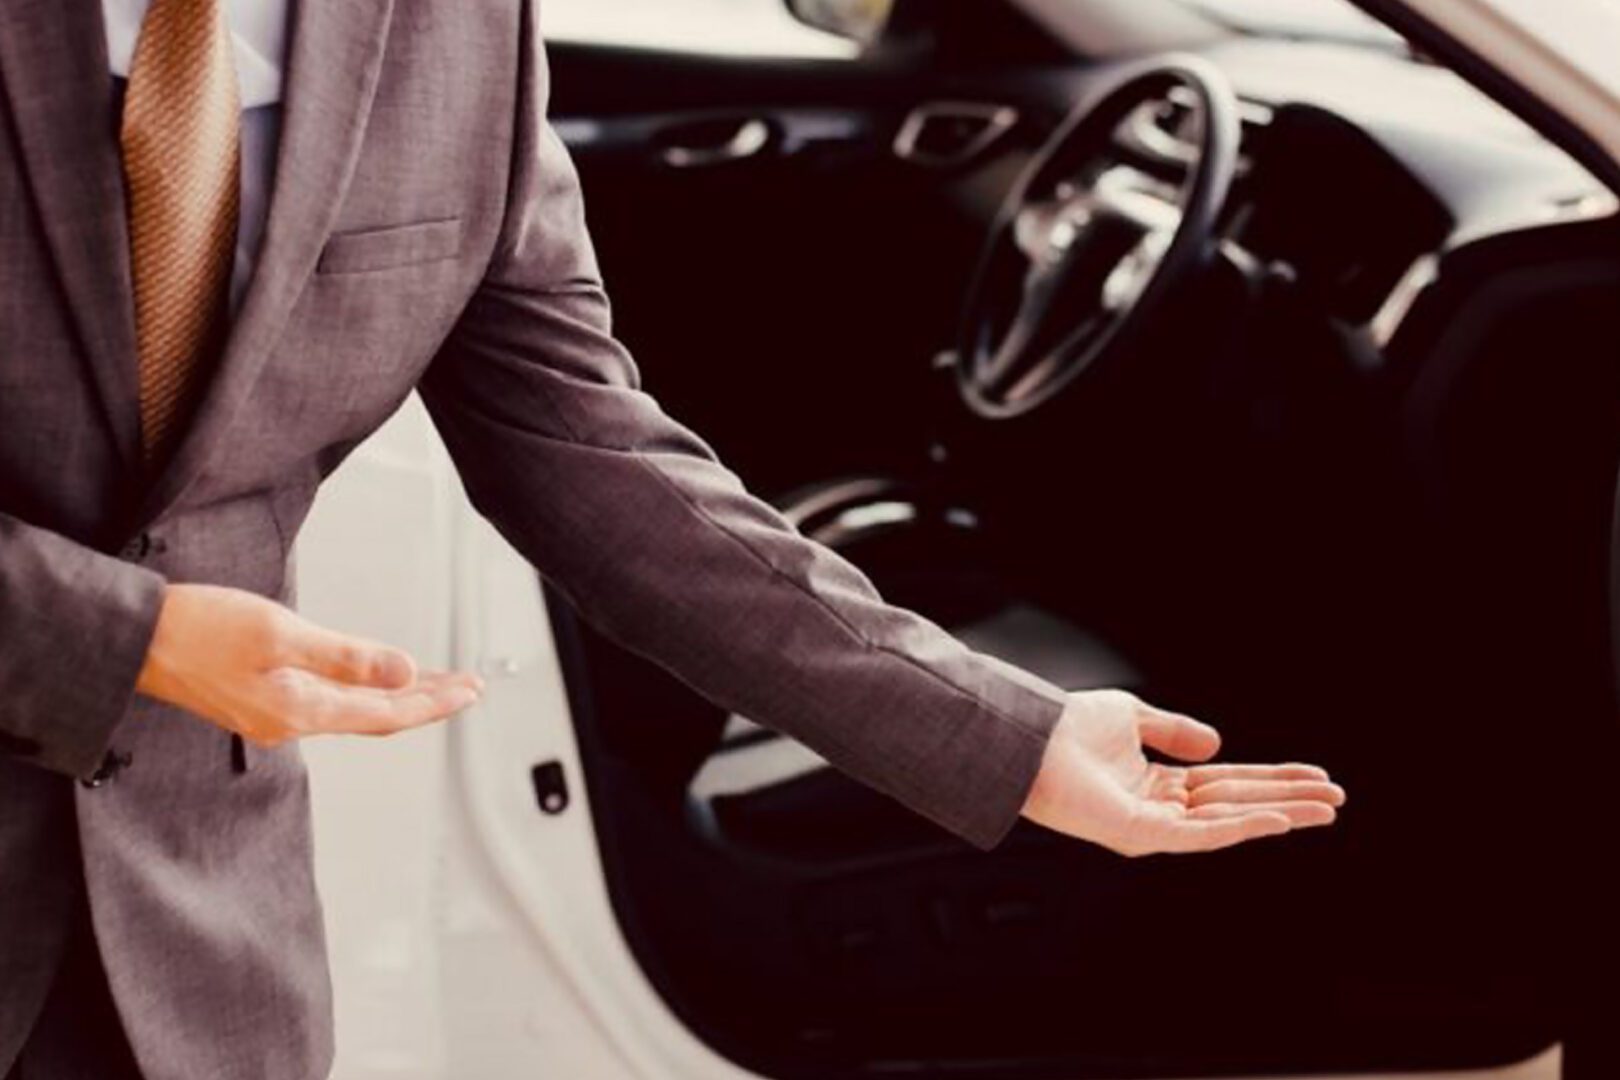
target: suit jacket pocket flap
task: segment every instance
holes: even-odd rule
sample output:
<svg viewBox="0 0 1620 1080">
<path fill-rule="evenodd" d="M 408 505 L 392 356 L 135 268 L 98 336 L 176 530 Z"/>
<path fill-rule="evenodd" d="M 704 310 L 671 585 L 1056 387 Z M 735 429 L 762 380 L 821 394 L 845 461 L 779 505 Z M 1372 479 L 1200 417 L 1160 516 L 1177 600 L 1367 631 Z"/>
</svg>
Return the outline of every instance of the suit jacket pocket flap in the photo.
<svg viewBox="0 0 1620 1080">
<path fill-rule="evenodd" d="M 460 251 L 461 223 L 457 217 L 375 229 L 334 234 L 328 240 L 318 262 L 317 271 L 323 274 L 341 274 L 382 270 L 454 257 Z"/>
</svg>

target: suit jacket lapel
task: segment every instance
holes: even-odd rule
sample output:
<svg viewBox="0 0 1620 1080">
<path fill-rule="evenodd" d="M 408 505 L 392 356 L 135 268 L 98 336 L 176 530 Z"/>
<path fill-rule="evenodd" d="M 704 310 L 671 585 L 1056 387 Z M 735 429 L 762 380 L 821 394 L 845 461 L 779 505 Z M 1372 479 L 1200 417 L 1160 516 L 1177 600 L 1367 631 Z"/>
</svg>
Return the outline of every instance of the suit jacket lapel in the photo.
<svg viewBox="0 0 1620 1080">
<path fill-rule="evenodd" d="M 0 0 L 0 70 L 36 204 L 113 437 L 131 471 L 139 463 L 139 421 L 134 323 L 125 204 L 113 82 L 109 69 L 100 3 L 51 0 Z"/>
<path fill-rule="evenodd" d="M 258 375 L 276 343 L 329 234 L 354 169 L 381 66 L 393 0 L 297 0 L 284 88 L 282 127 L 268 218 L 257 264 L 231 332 L 224 355 L 193 420 L 168 465 L 151 490 L 139 518 L 144 527 L 176 502 L 199 474 L 247 400 Z"/>
</svg>

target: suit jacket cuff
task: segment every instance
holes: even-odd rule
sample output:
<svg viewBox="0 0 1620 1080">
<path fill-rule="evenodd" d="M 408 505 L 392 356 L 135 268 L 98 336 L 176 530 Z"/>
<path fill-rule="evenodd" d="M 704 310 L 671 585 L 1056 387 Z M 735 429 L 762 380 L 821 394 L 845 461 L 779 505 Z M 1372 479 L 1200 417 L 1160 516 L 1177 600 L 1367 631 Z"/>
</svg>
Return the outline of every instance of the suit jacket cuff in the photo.
<svg viewBox="0 0 1620 1080">
<path fill-rule="evenodd" d="M 103 763 L 113 732 L 126 713 L 156 626 L 165 584 L 162 575 L 96 551 L 53 533 L 12 522 L 6 524 L 0 567 L 0 619 L 5 645 L 0 661 L 0 748 L 18 759 L 73 777 L 89 776 Z"/>
<path fill-rule="evenodd" d="M 1068 697 L 1066 692 L 1024 671 L 980 653 L 975 658 L 972 696 L 963 703 L 977 714 L 959 730 L 971 733 L 970 742 L 948 759 L 952 763 L 947 775 L 926 778 L 928 790 L 904 792 L 902 799 L 977 848 L 986 851 L 1000 844 L 1018 821 Z"/>
</svg>

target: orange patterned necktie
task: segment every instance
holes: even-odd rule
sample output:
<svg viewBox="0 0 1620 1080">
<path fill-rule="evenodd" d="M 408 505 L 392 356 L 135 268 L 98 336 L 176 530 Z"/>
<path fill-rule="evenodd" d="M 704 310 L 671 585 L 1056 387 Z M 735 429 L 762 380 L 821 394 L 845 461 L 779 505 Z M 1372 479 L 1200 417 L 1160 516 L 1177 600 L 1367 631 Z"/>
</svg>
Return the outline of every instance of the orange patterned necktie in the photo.
<svg viewBox="0 0 1620 1080">
<path fill-rule="evenodd" d="M 221 0 L 153 0 L 142 24 L 127 83 L 121 139 L 129 203 L 130 251 L 134 293 L 142 441 L 148 469 L 157 467 L 186 420 L 209 369 L 223 347 L 229 316 L 229 288 L 234 258 L 239 207 L 240 106 L 231 42 Z"/>
</svg>

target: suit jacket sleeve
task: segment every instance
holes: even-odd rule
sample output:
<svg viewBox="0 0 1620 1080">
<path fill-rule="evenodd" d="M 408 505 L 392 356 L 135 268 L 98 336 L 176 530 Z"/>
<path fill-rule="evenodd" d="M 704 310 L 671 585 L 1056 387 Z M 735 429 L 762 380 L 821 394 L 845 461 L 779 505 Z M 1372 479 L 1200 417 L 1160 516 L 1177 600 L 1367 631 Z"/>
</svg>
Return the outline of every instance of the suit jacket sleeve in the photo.
<svg viewBox="0 0 1620 1080">
<path fill-rule="evenodd" d="M 662 665 L 712 701 L 802 740 L 838 767 L 983 848 L 997 843 L 1017 818 L 1064 700 L 1059 689 L 969 649 L 930 622 L 884 602 L 860 572 L 837 554 L 801 536 L 765 503 L 751 496 L 697 436 L 667 416 L 640 388 L 633 361 L 611 334 L 608 306 L 584 223 L 580 189 L 567 153 L 545 120 L 546 65 L 531 11 L 526 18 L 513 172 L 504 234 L 483 284 L 424 380 L 421 390 L 477 508 L 597 627 L 613 639 Z"/>
<path fill-rule="evenodd" d="M 0 751 L 71 776 L 86 776 L 101 764 L 113 730 L 123 717 L 152 637 L 161 603 L 164 580 L 157 574 L 85 547 L 57 534 L 0 514 Z"/>
</svg>

